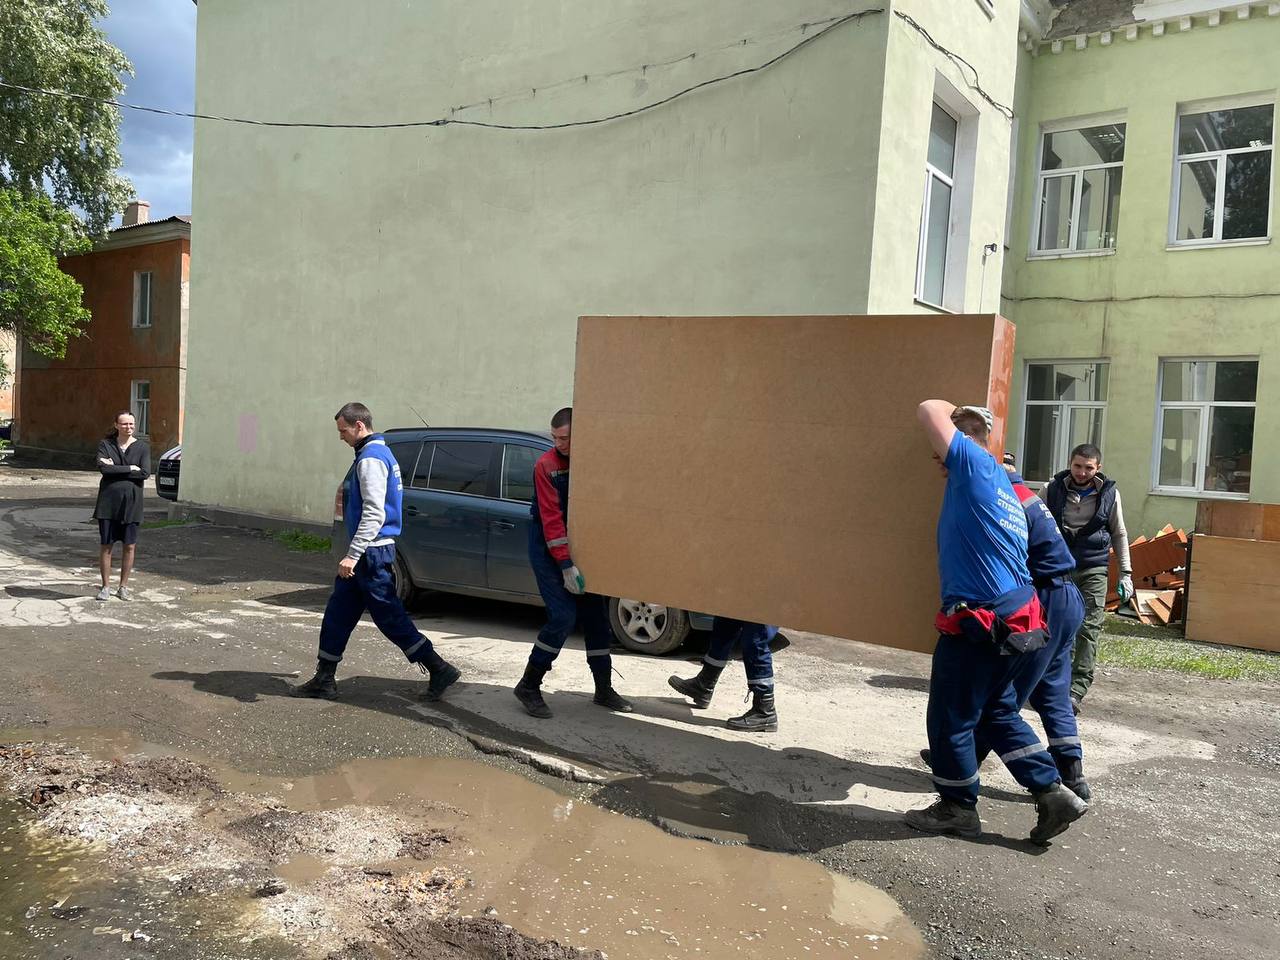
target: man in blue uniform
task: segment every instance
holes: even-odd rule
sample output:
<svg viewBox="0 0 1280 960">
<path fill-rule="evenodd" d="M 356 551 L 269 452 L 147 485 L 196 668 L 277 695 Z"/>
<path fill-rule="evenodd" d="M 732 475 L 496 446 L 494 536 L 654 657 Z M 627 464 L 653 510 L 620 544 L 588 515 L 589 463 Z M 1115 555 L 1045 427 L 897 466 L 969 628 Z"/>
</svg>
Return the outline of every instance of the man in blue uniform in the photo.
<svg viewBox="0 0 1280 960">
<path fill-rule="evenodd" d="M 1005 465 L 1015 494 L 1022 504 L 1028 525 L 1028 569 L 1045 613 L 1051 641 L 1037 655 L 1044 666 L 1023 671 L 1014 681 L 1017 703 L 1027 703 L 1040 714 L 1051 754 L 1064 784 L 1086 803 L 1092 794 L 1083 774 L 1083 754 L 1075 713 L 1070 699 L 1073 643 L 1085 615 L 1084 601 L 1071 576 L 1075 561 L 1049 509 L 1018 475 L 1011 454 L 1005 454 Z M 978 736 L 975 750 L 979 765 L 991 749 Z M 926 763 L 930 763 L 931 755 L 927 749 L 920 752 Z"/>
<path fill-rule="evenodd" d="M 774 685 L 770 644 L 778 632 L 776 627 L 716 616 L 714 620 L 710 642 L 699 673 L 688 680 L 675 676 L 668 678 L 670 686 L 693 701 L 693 708 L 706 709 L 709 705 L 717 682 L 735 645 L 741 646 L 752 706 L 743 716 L 729 719 L 726 724 L 729 729 L 750 732 L 774 732 L 779 727 L 774 698 Z"/>
<path fill-rule="evenodd" d="M 402 482 L 399 465 L 381 435 L 373 432 L 371 411 L 362 403 L 345 403 L 335 416 L 339 438 L 355 450 L 355 470 L 344 499 L 343 516 L 350 543 L 345 557 L 340 561 L 333 590 L 326 607 L 320 631 L 317 673 L 312 679 L 293 688 L 294 696 L 332 699 L 338 696 L 335 675 L 351 634 L 366 609 L 377 626 L 430 680 L 422 698 L 435 701 L 460 677 L 460 671 L 440 657 L 427 637 L 419 632 L 396 595 L 394 579 L 395 537 L 401 532 Z"/>
<path fill-rule="evenodd" d="M 985 408 L 961 407 L 937 399 L 923 402 L 916 411 L 947 482 L 938 525 L 939 570 L 943 605 L 935 621 L 939 634 L 932 665 L 927 720 L 933 776 L 940 798 L 928 809 L 909 811 L 904 820 L 921 831 L 976 837 L 982 830 L 976 807 L 979 790 L 977 739 L 995 750 L 1018 781 L 1035 795 L 1038 820 L 1030 835 L 1034 842 L 1048 842 L 1086 812 L 1088 806 L 1064 786 L 1052 758 L 1020 714 L 1015 682 L 1029 673 L 1038 678 L 1043 669 L 1047 633 L 1040 602 L 1027 570 L 1027 519 L 1007 474 L 985 447 L 994 419 Z"/>
<path fill-rule="evenodd" d="M 523 675 L 513 692 L 530 715 L 544 720 L 553 716 L 541 693 L 540 684 L 550 670 L 570 632 L 580 620 L 585 634 L 586 653 L 595 688 L 593 702 L 613 711 L 630 712 L 633 706 L 612 688 L 610 645 L 612 632 L 608 623 L 605 598 L 585 592 L 585 579 L 572 559 L 568 534 L 569 478 L 571 442 L 572 408 L 562 408 L 551 419 L 553 447 L 539 458 L 534 467 L 535 495 L 532 502 L 529 547 L 530 562 L 547 612 L 547 623 L 538 634 Z"/>
</svg>

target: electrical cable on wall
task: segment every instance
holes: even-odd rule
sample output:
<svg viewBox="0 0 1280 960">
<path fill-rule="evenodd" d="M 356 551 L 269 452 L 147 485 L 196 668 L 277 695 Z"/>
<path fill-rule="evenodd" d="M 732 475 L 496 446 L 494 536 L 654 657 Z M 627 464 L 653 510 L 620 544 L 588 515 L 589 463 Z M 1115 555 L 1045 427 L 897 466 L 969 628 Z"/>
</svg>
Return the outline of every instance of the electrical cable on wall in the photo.
<svg viewBox="0 0 1280 960">
<path fill-rule="evenodd" d="M 509 124 L 458 118 L 457 112 L 510 99 L 518 94 L 500 95 L 451 109 L 449 116 L 428 120 L 370 123 L 279 121 L 181 111 L 17 84 L 0 79 L 0 88 L 31 94 L 101 104 L 123 109 L 188 119 L 196 119 L 255 126 L 289 128 L 366 130 L 373 129 L 405 129 L 429 127 L 466 126 L 508 131 L 546 131 L 598 125 L 638 115 L 663 106 L 701 89 L 766 70 L 839 27 L 885 12 L 883 8 L 870 8 L 825 20 L 800 24 L 785 32 L 799 30 L 803 33 L 816 26 L 822 27 L 763 63 L 718 76 L 684 88 L 671 95 L 633 109 L 587 119 L 544 124 Z M 929 45 L 952 61 L 963 74 L 965 66 L 973 74 L 972 81 L 966 76 L 965 81 L 978 95 L 1009 119 L 1014 117 L 1013 111 L 993 98 L 982 88 L 977 70 L 967 60 L 940 44 L 914 18 L 895 10 L 896 16 L 922 36 Z M 630 73 L 644 73 L 656 67 L 674 65 L 697 57 L 697 51 L 671 60 L 596 75 L 596 79 L 610 78 Z M 592 79 L 591 75 L 586 74 L 541 87 L 545 90 Z M 715 52 L 749 44 L 753 39 L 745 38 L 705 52 Z M 530 88 L 534 96 L 540 88 Z"/>
</svg>

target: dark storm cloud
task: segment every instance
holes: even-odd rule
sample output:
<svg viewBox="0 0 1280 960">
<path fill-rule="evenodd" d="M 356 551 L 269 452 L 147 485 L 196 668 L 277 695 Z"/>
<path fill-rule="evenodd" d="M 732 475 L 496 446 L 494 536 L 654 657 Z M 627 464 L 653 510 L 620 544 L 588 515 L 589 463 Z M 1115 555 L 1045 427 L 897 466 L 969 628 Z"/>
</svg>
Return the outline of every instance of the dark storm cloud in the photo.
<svg viewBox="0 0 1280 960">
<path fill-rule="evenodd" d="M 128 80 L 123 99 L 129 102 L 189 112 L 194 109 L 196 7 L 188 0 L 113 0 L 111 14 L 103 25 L 110 39 L 134 64 L 135 76 Z M 193 124 L 191 120 L 124 110 L 121 151 L 124 159 L 124 173 L 133 181 L 137 197 L 149 201 L 152 220 L 191 212 L 191 167 Z"/>
</svg>

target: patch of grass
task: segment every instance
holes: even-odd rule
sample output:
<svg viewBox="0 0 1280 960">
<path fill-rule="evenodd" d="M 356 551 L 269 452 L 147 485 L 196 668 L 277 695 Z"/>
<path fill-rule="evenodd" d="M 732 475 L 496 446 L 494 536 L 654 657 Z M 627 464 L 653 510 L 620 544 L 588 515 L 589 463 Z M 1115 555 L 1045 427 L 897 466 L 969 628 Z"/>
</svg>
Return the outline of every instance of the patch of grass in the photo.
<svg viewBox="0 0 1280 960">
<path fill-rule="evenodd" d="M 1103 635 L 1099 638 L 1099 665 L 1152 670 L 1167 670 L 1215 679 L 1240 679 L 1280 681 L 1280 655 L 1257 651 L 1188 641 L 1172 628 L 1144 625 L 1137 620 L 1110 615 L 1105 621 Z"/>
<path fill-rule="evenodd" d="M 192 518 L 180 518 L 178 519 L 164 519 L 145 521 L 141 524 L 141 529 L 157 529 L 170 527 L 190 525 L 199 522 Z"/>
<path fill-rule="evenodd" d="M 331 551 L 331 538 L 308 533 L 300 530 L 292 529 L 278 532 L 274 534 L 274 539 L 287 547 L 290 551 L 325 553 Z"/>
</svg>

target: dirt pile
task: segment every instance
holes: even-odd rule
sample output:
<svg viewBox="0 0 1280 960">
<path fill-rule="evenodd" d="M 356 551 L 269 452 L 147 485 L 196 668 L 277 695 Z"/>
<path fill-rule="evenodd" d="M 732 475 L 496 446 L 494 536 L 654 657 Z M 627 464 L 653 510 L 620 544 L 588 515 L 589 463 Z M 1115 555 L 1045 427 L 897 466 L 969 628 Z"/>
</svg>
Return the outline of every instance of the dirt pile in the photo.
<svg viewBox="0 0 1280 960">
<path fill-rule="evenodd" d="M 176 757 L 126 756 L 103 760 L 62 744 L 29 742 L 0 746 L 0 782 L 36 812 L 41 830 L 92 844 L 107 866 L 168 886 L 174 896 L 215 898 L 243 904 L 237 923 L 244 941 L 283 937 L 314 957 L 449 958 L 586 958 L 600 955 L 528 938 L 509 927 L 486 918 L 457 917 L 456 899 L 470 882 L 453 868 L 429 863 L 435 851 L 458 840 L 452 833 L 384 807 L 350 804 L 328 810 L 293 810 L 274 799 L 226 789 L 210 767 Z"/>
</svg>

